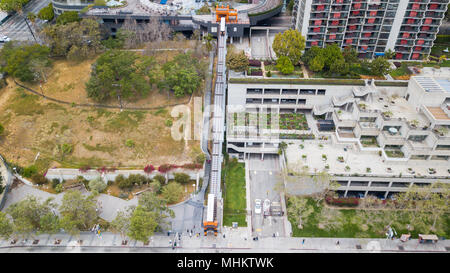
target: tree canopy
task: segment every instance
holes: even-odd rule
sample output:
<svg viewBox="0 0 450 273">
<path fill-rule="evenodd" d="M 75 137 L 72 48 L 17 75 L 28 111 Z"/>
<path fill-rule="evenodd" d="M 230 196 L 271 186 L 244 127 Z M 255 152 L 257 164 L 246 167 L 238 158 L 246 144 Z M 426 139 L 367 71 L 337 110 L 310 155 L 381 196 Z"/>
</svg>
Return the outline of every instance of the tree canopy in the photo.
<svg viewBox="0 0 450 273">
<path fill-rule="evenodd" d="M 56 18 L 56 23 L 60 25 L 63 25 L 74 22 L 79 22 L 81 19 L 79 16 L 77 11 L 65 11 Z"/>
<path fill-rule="evenodd" d="M 12 41 L 6 43 L 0 51 L 0 71 L 5 72 L 14 77 L 16 77 L 20 80 L 26 82 L 32 82 L 40 79 L 40 73 L 36 73 L 36 70 L 41 70 L 46 67 L 50 67 L 52 63 L 49 58 L 50 50 L 48 47 L 37 44 L 30 44 L 20 43 L 16 41 Z"/>
<path fill-rule="evenodd" d="M 25 4 L 26 4 L 30 1 L 28 0 L 0 0 L 0 10 L 7 11 L 5 12 L 17 11 L 21 10 Z"/>
<path fill-rule="evenodd" d="M 70 60 L 82 60 L 94 57 L 104 49 L 101 43 L 101 35 L 99 23 L 93 19 L 84 19 L 82 20 L 69 23 L 62 25 L 47 25 L 42 31 L 45 40 L 50 47 L 53 54 L 60 56 L 65 56 Z"/>
<path fill-rule="evenodd" d="M 164 81 L 164 86 L 169 89 L 173 91 L 176 97 L 181 97 L 185 95 L 191 94 L 200 87 L 201 82 L 204 76 L 204 69 L 201 65 L 197 58 L 192 57 L 191 53 L 187 53 L 178 55 L 171 61 L 167 62 L 163 65 Z"/>
<path fill-rule="evenodd" d="M 293 65 L 298 64 L 302 55 L 302 52 L 305 48 L 305 37 L 301 35 L 299 31 L 293 29 L 289 29 L 281 33 L 276 34 L 275 38 L 273 42 L 272 47 L 274 51 L 278 58 L 282 56 L 288 57 L 291 61 Z"/>
<path fill-rule="evenodd" d="M 386 58 L 382 57 L 379 57 L 375 59 L 369 64 L 369 66 L 372 72 L 376 75 L 381 76 L 388 73 L 390 70 L 390 64 Z"/>
<path fill-rule="evenodd" d="M 54 12 L 52 3 L 49 4 L 49 5 L 43 8 L 38 12 L 37 17 L 40 19 L 49 21 L 53 20 L 54 16 Z"/>
<path fill-rule="evenodd" d="M 93 195 L 87 196 L 86 197 L 81 194 L 81 192 L 72 190 L 65 193 L 62 199 L 62 203 L 59 209 L 61 216 L 61 227 L 67 232 L 72 235 L 78 235 L 81 230 L 88 230 L 96 223 L 97 217 L 96 203 Z"/>
<path fill-rule="evenodd" d="M 156 213 L 147 210 L 142 206 L 138 205 L 131 215 L 129 228 L 128 231 L 128 236 L 133 239 L 144 242 L 148 242 L 149 237 L 153 235 L 155 230 L 158 225 L 156 219 Z"/>
<path fill-rule="evenodd" d="M 282 57 L 278 58 L 276 68 L 283 74 L 292 74 L 294 70 L 294 67 L 291 61 L 288 57 L 284 56 L 280 56 Z"/>
<path fill-rule="evenodd" d="M 19 236 L 24 238 L 28 236 L 33 232 L 42 233 L 54 233 L 59 230 L 59 221 L 58 216 L 53 212 L 56 208 L 52 198 L 50 198 L 43 202 L 39 199 L 30 195 L 21 201 L 13 204 L 7 209 L 8 214 L 12 217 L 14 232 Z"/>
<path fill-rule="evenodd" d="M 110 50 L 102 54 L 97 60 L 91 73 L 91 77 L 86 84 L 87 95 L 97 101 L 105 101 L 119 96 L 123 99 L 136 99 L 146 96 L 150 90 L 150 86 L 146 78 L 146 68 L 141 64 L 150 64 L 150 57 L 140 56 L 133 52 L 127 51 Z"/>
<path fill-rule="evenodd" d="M 233 70 L 239 72 L 247 70 L 249 65 L 249 61 L 247 57 L 244 52 L 245 51 L 241 51 L 237 53 L 231 48 L 229 48 L 227 53 L 226 60 L 227 67 L 231 70 Z"/>
</svg>

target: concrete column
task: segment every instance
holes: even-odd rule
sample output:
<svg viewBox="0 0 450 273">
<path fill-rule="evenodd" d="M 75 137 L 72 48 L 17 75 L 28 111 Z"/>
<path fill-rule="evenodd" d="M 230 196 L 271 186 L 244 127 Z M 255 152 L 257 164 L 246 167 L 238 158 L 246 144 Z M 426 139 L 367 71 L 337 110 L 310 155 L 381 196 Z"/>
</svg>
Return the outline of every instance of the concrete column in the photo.
<svg viewBox="0 0 450 273">
<path fill-rule="evenodd" d="M 389 191 L 386 191 L 384 198 L 387 199 L 387 197 L 389 193 Z"/>
<path fill-rule="evenodd" d="M 240 38 L 240 44 L 242 44 L 242 35 Z"/>
<path fill-rule="evenodd" d="M 261 160 L 264 160 L 264 153 L 262 153 L 261 156 Z"/>
<path fill-rule="evenodd" d="M 364 197 L 367 197 L 368 193 L 368 190 L 367 190 L 364 195 Z"/>
<path fill-rule="evenodd" d="M 370 189 L 372 181 L 369 181 L 368 186 Z"/>
<path fill-rule="evenodd" d="M 344 197 L 347 197 L 348 189 L 346 189 L 344 195 Z"/>
<path fill-rule="evenodd" d="M 388 188 L 389 186 L 389 189 L 392 185 L 393 181 L 390 181 L 389 184 Z"/>
<path fill-rule="evenodd" d="M 230 44 L 233 44 L 233 37 L 230 37 Z"/>
</svg>

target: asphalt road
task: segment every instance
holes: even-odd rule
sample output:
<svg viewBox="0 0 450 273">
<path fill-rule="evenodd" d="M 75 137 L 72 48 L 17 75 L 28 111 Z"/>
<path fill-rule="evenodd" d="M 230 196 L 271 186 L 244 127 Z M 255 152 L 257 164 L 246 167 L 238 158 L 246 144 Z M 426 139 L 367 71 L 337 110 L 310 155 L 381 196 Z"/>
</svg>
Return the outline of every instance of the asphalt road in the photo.
<svg viewBox="0 0 450 273">
<path fill-rule="evenodd" d="M 11 40 L 28 41 L 34 41 L 33 37 L 24 19 L 16 13 L 12 16 L 6 21 L 0 25 L 0 36 L 7 35 Z M 30 12 L 37 14 L 41 9 L 47 6 L 50 2 L 50 0 L 31 0 L 23 9 L 23 15 L 26 16 Z M 36 22 L 37 25 L 40 26 L 44 23 L 44 21 L 37 19 Z M 4 44 L 0 43 L 0 47 Z M 29 21 L 30 26 L 31 28 L 31 24 Z"/>
<path fill-rule="evenodd" d="M 266 198 L 272 201 L 280 202 L 280 195 L 275 189 L 275 187 L 280 170 L 278 156 L 274 155 L 266 155 L 262 161 L 259 155 L 254 155 L 249 160 L 250 195 L 252 214 L 252 220 L 253 236 L 264 237 L 271 237 L 275 233 L 276 236 L 285 236 L 282 218 L 277 216 L 268 216 L 264 217 L 262 213 L 257 215 L 255 212 L 255 199 L 262 199 L 262 204 Z"/>
</svg>

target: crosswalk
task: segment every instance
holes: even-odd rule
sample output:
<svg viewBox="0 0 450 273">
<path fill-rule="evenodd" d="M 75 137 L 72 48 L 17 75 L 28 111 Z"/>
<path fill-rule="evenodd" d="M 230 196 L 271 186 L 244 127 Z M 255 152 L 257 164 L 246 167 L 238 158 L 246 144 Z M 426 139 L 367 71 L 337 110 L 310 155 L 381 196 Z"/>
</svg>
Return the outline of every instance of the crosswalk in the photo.
<svg viewBox="0 0 450 273">
<path fill-rule="evenodd" d="M 29 40 L 34 41 L 33 37 L 23 17 L 18 14 L 15 14 L 12 16 L 2 24 L 0 26 L 0 36 L 7 35 L 11 40 L 15 40 L 24 41 Z M 31 0 L 29 4 L 23 9 L 23 16 L 25 16 L 30 12 L 37 14 L 41 9 L 47 6 L 50 2 L 50 0 Z M 36 23 L 37 26 L 41 26 L 44 22 L 44 21 L 38 19 L 37 18 Z M 32 28 L 31 22 L 28 22 Z"/>
</svg>

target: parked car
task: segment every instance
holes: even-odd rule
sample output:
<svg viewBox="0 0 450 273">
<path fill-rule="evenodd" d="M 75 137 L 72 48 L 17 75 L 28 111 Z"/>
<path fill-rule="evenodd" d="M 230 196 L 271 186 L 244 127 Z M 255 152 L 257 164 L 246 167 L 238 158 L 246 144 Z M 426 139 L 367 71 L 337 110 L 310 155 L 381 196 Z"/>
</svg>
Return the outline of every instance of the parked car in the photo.
<svg viewBox="0 0 450 273">
<path fill-rule="evenodd" d="M 259 199 L 255 199 L 255 213 L 257 214 L 261 214 L 261 200 Z"/>
<path fill-rule="evenodd" d="M 7 36 L 3 36 L 1 37 L 0 38 L 0 42 L 3 43 L 9 42 L 11 39 Z"/>
</svg>

